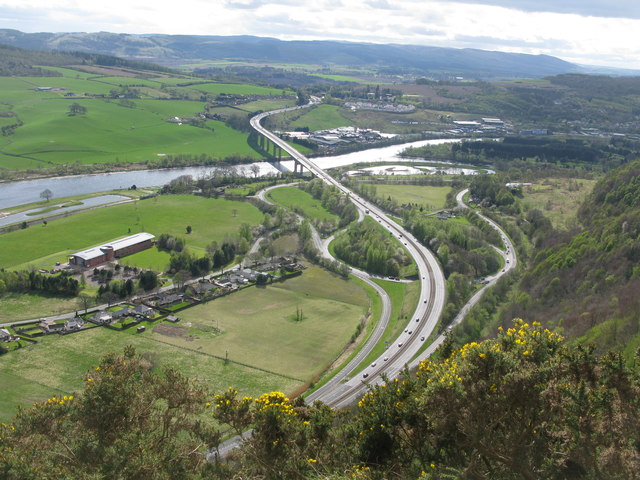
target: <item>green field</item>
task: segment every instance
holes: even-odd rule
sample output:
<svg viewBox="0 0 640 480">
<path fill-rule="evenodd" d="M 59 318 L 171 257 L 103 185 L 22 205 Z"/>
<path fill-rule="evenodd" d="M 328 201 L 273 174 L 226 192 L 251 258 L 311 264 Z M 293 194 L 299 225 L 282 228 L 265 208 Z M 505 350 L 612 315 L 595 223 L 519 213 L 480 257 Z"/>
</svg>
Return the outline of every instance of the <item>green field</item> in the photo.
<svg viewBox="0 0 640 480">
<path fill-rule="evenodd" d="M 0 127 L 18 121 L 23 123 L 13 134 L 0 139 L 0 169 L 19 170 L 48 168 L 59 164 L 95 164 L 117 162 L 149 162 L 163 155 L 206 155 L 213 158 L 223 158 L 235 155 L 262 158 L 247 142 L 248 134 L 230 128 L 220 121 L 206 121 L 206 128 L 167 122 L 168 118 L 193 116 L 206 110 L 203 93 L 217 95 L 222 93 L 242 95 L 257 95 L 267 97 L 239 107 L 248 111 L 265 110 L 281 107 L 294 100 L 277 98 L 283 94 L 292 95 L 291 91 L 244 84 L 195 83 L 193 78 L 187 77 L 173 79 L 156 76 L 152 78 L 142 71 L 138 76 L 110 76 L 77 71 L 72 69 L 48 67 L 48 69 L 61 73 L 63 77 L 0 77 L 0 87 L 7 110 L 16 116 L 0 118 Z M 69 106 L 76 102 L 87 109 L 86 114 L 69 115 Z M 138 97 L 125 100 L 117 98 L 123 88 L 132 88 Z M 37 90 L 46 86 L 51 90 Z M 102 94 L 103 98 L 90 97 Z M 175 86 L 182 82 L 186 86 Z"/>
<path fill-rule="evenodd" d="M 268 96 L 287 95 L 293 93 L 286 90 L 243 84 L 206 83 L 192 86 L 193 89 L 207 93 L 217 95 L 221 94 L 236 95 L 263 95 Z"/>
<path fill-rule="evenodd" d="M 550 220 L 554 228 L 560 230 L 567 230 L 576 224 L 576 212 L 586 197 L 592 190 L 597 180 L 555 178 L 541 180 L 538 184 L 523 187 L 524 196 L 521 201 L 526 209 L 539 209 Z"/>
<path fill-rule="evenodd" d="M 140 335 L 133 328 L 122 332 L 97 328 L 65 336 L 53 335 L 44 337 L 36 344 L 0 357 L 0 417 L 5 420 L 12 415 L 16 404 L 26 405 L 56 393 L 68 394 L 83 387 L 83 374 L 96 365 L 101 355 L 112 351 L 121 352 L 126 345 L 132 344 L 155 364 L 171 364 L 188 376 L 201 378 L 214 391 L 221 391 L 232 385 L 247 395 L 258 395 L 266 391 L 279 390 L 290 393 L 307 381 L 340 353 L 368 308 L 369 300 L 366 293 L 356 282 L 344 280 L 317 267 L 308 267 L 301 276 L 263 288 L 251 287 L 205 304 L 179 312 L 181 322 L 176 325 L 161 322 Z M 293 320 L 297 307 L 303 311 L 303 320 L 299 322 Z M 229 363 L 223 361 L 228 352 Z"/>
<path fill-rule="evenodd" d="M 50 221 L 46 227 L 32 227 L 0 235 L 0 268 L 25 268 L 31 265 L 41 268 L 50 268 L 57 261 L 65 262 L 69 254 L 131 234 L 144 231 L 157 235 L 164 233 L 185 238 L 190 251 L 201 254 L 212 241 L 220 242 L 228 235 L 235 236 L 241 223 L 256 225 L 262 221 L 262 213 L 249 203 L 184 195 L 162 196 L 114 206 L 101 208 Z M 193 233 L 186 235 L 186 225 L 191 225 Z M 143 255 L 143 268 L 149 257 Z"/>
<path fill-rule="evenodd" d="M 300 209 L 305 217 L 321 221 L 333 221 L 337 222 L 339 220 L 338 216 L 326 210 L 322 205 L 321 201 L 315 198 L 310 194 L 296 187 L 282 187 L 269 191 L 268 197 L 275 202 L 289 209 Z"/>
<path fill-rule="evenodd" d="M 290 123 L 290 128 L 298 128 L 307 127 L 312 131 L 323 129 L 327 129 L 352 125 L 351 121 L 342 116 L 338 106 L 330 105 L 320 105 L 307 111 L 296 120 Z"/>
<path fill-rule="evenodd" d="M 132 345 L 156 365 L 172 365 L 190 377 L 197 377 L 207 383 L 212 390 L 219 392 L 230 386 L 236 386 L 245 394 L 258 395 L 266 391 L 279 390 L 290 392 L 302 383 L 276 374 L 271 374 L 232 362 L 226 363 L 222 360 L 206 355 L 194 349 L 169 345 L 162 337 L 156 340 L 152 333 L 136 334 L 135 328 L 120 332 L 98 328 L 64 336 L 52 335 L 42 339 L 39 343 L 2 356 L 0 360 L 0 377 L 3 387 L 0 391 L 0 417 L 7 420 L 15 413 L 15 405 L 27 405 L 57 393 L 68 394 L 82 389 L 84 374 L 97 365 L 101 356 L 110 352 L 122 352 L 125 346 Z"/>
<path fill-rule="evenodd" d="M 396 200 L 399 205 L 406 204 L 416 204 L 420 207 L 421 206 L 428 211 L 438 210 L 445 206 L 446 196 L 452 187 L 425 186 L 421 185 L 400 185 L 380 184 L 376 183 L 375 186 L 377 196 L 385 199 L 389 197 Z"/>
<path fill-rule="evenodd" d="M 155 160 L 164 155 L 175 155 L 184 154 L 199 155 L 204 153 L 217 159 L 236 154 L 256 158 L 262 157 L 247 144 L 247 134 L 230 128 L 221 121 L 207 121 L 207 128 L 200 128 L 186 124 L 168 123 L 166 119 L 177 116 L 191 116 L 203 110 L 204 104 L 199 102 L 147 100 L 135 100 L 136 108 L 123 107 L 118 102 L 99 99 L 74 99 L 73 102 L 88 108 L 85 115 L 68 116 L 68 111 L 71 99 L 51 99 L 41 101 L 21 102 L 15 105 L 13 111 L 24 123 L 12 136 L 4 138 L 0 143 L 3 152 L 18 158 L 21 162 L 2 162 L 0 167 L 17 169 L 40 168 L 69 163 L 89 164 L 112 162 L 144 162 Z"/>
<path fill-rule="evenodd" d="M 192 324 L 182 335 L 163 339 L 178 345 L 187 345 L 200 351 L 223 356 L 228 352 L 230 359 L 303 380 L 309 380 L 337 357 L 346 345 L 368 307 L 368 299 L 363 289 L 354 282 L 342 279 L 317 267 L 308 267 L 301 276 L 261 288 L 251 288 L 181 312 L 184 325 Z M 294 320 L 298 307 L 303 313 L 303 320 L 298 322 Z M 215 327 L 223 331 L 220 336 L 207 331 Z"/>
<path fill-rule="evenodd" d="M 344 82 L 365 83 L 369 84 L 371 83 L 359 78 L 351 76 L 332 74 L 325 74 L 315 73 L 310 75 L 312 75 L 317 77 L 329 79 L 340 82 Z"/>
<path fill-rule="evenodd" d="M 0 295 L 0 323 L 5 323 L 36 318 L 56 315 L 70 312 L 79 309 L 79 304 L 76 298 L 47 295 L 40 295 L 24 293 L 5 293 Z"/>
</svg>

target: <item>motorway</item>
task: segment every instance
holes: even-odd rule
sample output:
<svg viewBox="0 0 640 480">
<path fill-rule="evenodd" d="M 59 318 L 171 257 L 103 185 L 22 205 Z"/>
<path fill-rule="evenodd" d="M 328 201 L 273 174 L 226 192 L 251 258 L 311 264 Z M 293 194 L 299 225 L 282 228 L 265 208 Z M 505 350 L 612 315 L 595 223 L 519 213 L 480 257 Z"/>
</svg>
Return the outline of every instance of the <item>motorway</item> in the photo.
<svg viewBox="0 0 640 480">
<path fill-rule="evenodd" d="M 420 279 L 420 300 L 407 328 L 388 348 L 384 353 L 362 372 L 362 376 L 354 377 L 347 380 L 338 380 L 329 382 L 308 396 L 307 401 L 319 400 L 335 408 L 341 408 L 354 403 L 369 389 L 367 383 L 378 383 L 383 381 L 382 374 L 394 379 L 419 351 L 423 344 L 423 339 L 427 339 L 435 328 L 444 306 L 446 289 L 444 275 L 434 255 L 407 231 L 396 223 L 375 205 L 356 195 L 307 158 L 276 135 L 262 126 L 261 121 L 268 116 L 305 107 L 304 106 L 261 113 L 251 119 L 251 124 L 254 129 L 284 150 L 295 160 L 323 181 L 338 188 L 343 194 L 348 195 L 357 208 L 373 218 L 402 243 L 411 256 L 415 259 Z M 345 370 L 353 370 L 355 359 Z M 346 372 L 341 378 L 346 378 Z"/>
<path fill-rule="evenodd" d="M 427 348 L 409 364 L 409 368 L 414 368 L 422 361 L 429 357 L 444 341 L 448 332 L 463 321 L 470 309 L 477 304 L 486 291 L 494 285 L 499 279 L 517 266 L 517 258 L 513 244 L 510 239 L 498 224 L 480 213 L 476 212 L 481 218 L 492 226 L 500 235 L 504 245 L 503 250 L 495 247 L 496 251 L 502 256 L 505 267 L 494 275 L 485 277 L 486 283 L 470 298 L 444 332 L 434 339 Z M 465 209 L 469 207 L 464 203 L 463 198 L 470 190 L 466 189 L 457 194 L 456 199 L 458 207 Z"/>
</svg>

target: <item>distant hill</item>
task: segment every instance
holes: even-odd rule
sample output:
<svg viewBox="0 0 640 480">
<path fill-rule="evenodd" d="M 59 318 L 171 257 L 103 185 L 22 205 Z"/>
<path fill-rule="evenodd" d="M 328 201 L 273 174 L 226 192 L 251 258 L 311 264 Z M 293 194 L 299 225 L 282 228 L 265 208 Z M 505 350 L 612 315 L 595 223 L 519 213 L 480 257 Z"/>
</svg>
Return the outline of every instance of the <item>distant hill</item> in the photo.
<svg viewBox="0 0 640 480">
<path fill-rule="evenodd" d="M 133 35 L 103 32 L 95 33 L 24 33 L 16 30 L 0 29 L 0 43 L 31 49 L 88 52 L 165 63 L 191 59 L 209 60 L 220 59 L 287 63 L 347 65 L 357 67 L 367 66 L 391 73 L 410 73 L 440 77 L 462 76 L 479 79 L 510 78 L 535 78 L 558 74 L 582 72 L 581 67 L 548 55 L 534 55 L 478 50 L 390 44 L 385 45 L 330 41 L 284 41 L 272 38 L 248 36 Z"/>
<path fill-rule="evenodd" d="M 108 55 L 82 52 L 56 51 L 43 49 L 37 50 L 22 48 L 0 43 L 0 76 L 60 76 L 58 72 L 40 68 L 39 66 L 95 65 L 166 72 L 172 72 L 168 68 L 150 63 L 137 60 L 128 60 Z"/>
</svg>

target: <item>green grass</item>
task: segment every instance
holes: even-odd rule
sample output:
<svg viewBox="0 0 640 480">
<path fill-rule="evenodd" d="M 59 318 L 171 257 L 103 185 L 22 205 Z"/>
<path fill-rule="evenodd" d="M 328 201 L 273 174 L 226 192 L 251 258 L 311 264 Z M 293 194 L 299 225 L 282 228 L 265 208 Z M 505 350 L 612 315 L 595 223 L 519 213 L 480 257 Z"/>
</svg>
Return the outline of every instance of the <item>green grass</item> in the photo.
<svg viewBox="0 0 640 480">
<path fill-rule="evenodd" d="M 541 180 L 541 182 L 534 185 L 522 187 L 524 196 L 521 201 L 525 208 L 541 210 L 550 221 L 555 229 L 566 230 L 576 225 L 576 212 L 586 197 L 592 190 L 597 180 L 553 178 Z"/>
<path fill-rule="evenodd" d="M 184 347 L 171 345 L 164 341 L 166 337 L 154 339 L 155 334 L 148 331 L 138 335 L 135 328 L 119 332 L 102 328 L 95 328 L 66 336 L 52 335 L 41 337 L 39 343 L 3 356 L 0 362 L 0 381 L 4 387 L 0 391 L 0 417 L 7 420 L 15 413 L 15 405 L 21 404 L 28 406 L 33 402 L 54 394 L 69 394 L 83 389 L 83 375 L 97 365 L 101 356 L 110 352 L 122 352 L 125 346 L 132 345 L 156 366 L 173 365 L 187 376 L 201 378 L 214 392 L 220 392 L 231 386 L 236 386 L 244 394 L 256 396 L 266 391 L 279 390 L 291 392 L 301 383 L 290 379 L 231 362 L 227 364 L 222 360 L 206 355 L 189 345 Z"/>
<path fill-rule="evenodd" d="M 299 238 L 297 234 L 290 234 L 281 236 L 273 241 L 273 246 L 275 255 L 290 255 L 296 252 L 298 249 Z"/>
<path fill-rule="evenodd" d="M 23 164 L 4 161 L 0 166 L 6 168 L 31 168 L 38 165 L 45 167 L 57 164 L 72 163 L 89 164 L 115 162 L 143 162 L 158 159 L 160 155 L 173 155 L 184 154 L 199 155 L 205 153 L 210 156 L 220 158 L 236 154 L 256 158 L 262 157 L 247 144 L 248 134 L 230 128 L 221 121 L 207 121 L 208 128 L 200 128 L 184 124 L 169 123 L 165 120 L 170 117 L 192 115 L 203 110 L 203 104 L 199 102 L 144 100 L 136 100 L 137 108 L 125 108 L 114 102 L 97 99 L 73 99 L 87 108 L 87 115 L 68 116 L 68 109 L 72 101 L 61 99 L 47 101 L 23 102 L 15 105 L 14 111 L 24 123 L 12 136 L 0 141 L 0 146 L 8 154 L 25 156 Z"/>
<path fill-rule="evenodd" d="M 215 95 L 223 94 L 238 95 L 260 95 L 271 96 L 282 95 L 283 91 L 282 89 L 278 89 L 252 85 L 244 84 L 230 84 L 209 83 L 205 84 L 200 84 L 190 87 L 192 89 Z M 292 93 L 285 90 L 285 94 L 289 94 Z"/>
<path fill-rule="evenodd" d="M 287 208 L 291 209 L 295 208 L 300 209 L 305 217 L 321 221 L 338 221 L 339 217 L 325 209 L 322 205 L 320 200 L 316 199 L 308 193 L 296 187 L 283 187 L 271 190 L 268 194 L 269 198 L 275 202 Z"/>
<path fill-rule="evenodd" d="M 39 268 L 52 266 L 57 261 L 64 260 L 68 254 L 135 233 L 144 231 L 157 235 L 165 233 L 185 238 L 188 247 L 193 253 L 203 254 L 206 246 L 214 240 L 220 242 L 228 235 L 235 235 L 241 223 L 256 225 L 262 221 L 262 213 L 250 203 L 183 195 L 173 196 L 162 196 L 130 203 L 101 208 L 50 221 L 47 227 L 32 227 L 0 235 L 0 268 L 19 268 L 32 264 Z M 185 230 L 187 225 L 192 225 L 192 233 L 187 235 Z"/>
<path fill-rule="evenodd" d="M 204 154 L 218 159 L 234 155 L 262 158 L 247 142 L 248 134 L 231 129 L 221 122 L 209 121 L 206 128 L 168 123 L 167 118 L 177 116 L 193 116 L 204 111 L 205 104 L 201 100 L 202 93 L 218 94 L 222 93 L 248 95 L 281 96 L 284 90 L 244 84 L 225 84 L 207 83 L 178 87 L 174 84 L 190 81 L 187 77 L 173 79 L 158 77 L 152 78 L 105 76 L 68 69 L 52 67 L 48 69 L 64 74 L 62 77 L 0 77 L 0 90 L 3 94 L 2 102 L 9 102 L 12 111 L 23 124 L 11 136 L 0 139 L 0 169 L 19 170 L 41 168 L 70 163 L 93 164 L 116 162 L 145 162 L 158 158 L 158 154 L 177 155 L 181 154 L 198 155 Z M 109 95 L 111 90 L 133 85 L 143 98 L 133 100 L 135 108 L 122 107 L 118 99 L 100 98 L 84 98 L 85 94 Z M 245 105 L 246 111 L 266 110 L 292 103 L 292 99 L 265 98 Z M 78 103 L 87 108 L 86 115 L 68 116 L 68 108 L 73 103 Z M 188 100 L 171 100 L 166 98 L 171 92 L 162 89 L 165 84 L 176 90 Z M 2 117 L 0 127 L 16 120 Z M 36 91 L 36 87 L 51 87 L 61 90 Z M 77 95 L 73 97 L 64 96 L 70 92 Z"/>
<path fill-rule="evenodd" d="M 369 83 L 359 78 L 351 76 L 331 74 L 323 74 L 315 73 L 311 75 L 319 77 L 329 79 L 341 82 L 346 82 L 365 83 L 369 84 Z"/>
<path fill-rule="evenodd" d="M 401 185 L 379 184 L 375 183 L 376 195 L 381 198 L 387 199 L 389 196 L 400 204 L 417 204 L 419 208 L 421 206 L 428 211 L 432 211 L 440 209 L 444 207 L 446 200 L 446 196 L 452 188 L 450 187 L 425 186 L 419 185 Z"/>
<path fill-rule="evenodd" d="M 309 127 L 310 131 L 333 128 L 352 125 L 350 121 L 340 114 L 340 108 L 333 105 L 320 105 L 311 109 L 290 124 L 291 128 Z"/>
<path fill-rule="evenodd" d="M 119 263 L 123 265 L 135 266 L 160 272 L 164 272 L 166 268 L 169 264 L 170 256 L 168 252 L 160 250 L 156 247 L 155 247 L 130 255 L 119 260 Z"/>
<path fill-rule="evenodd" d="M 172 343 L 189 345 L 202 351 L 224 356 L 227 351 L 230 359 L 264 368 L 285 375 L 305 380 L 310 379 L 338 356 L 349 340 L 362 316 L 368 310 L 368 298 L 363 289 L 353 281 L 344 280 L 317 267 L 310 267 L 300 276 L 262 288 L 253 287 L 179 313 L 184 325 L 190 324 L 196 333 L 188 337 L 173 337 L 166 339 Z M 298 307 L 303 313 L 303 320 L 297 323 L 294 319 Z M 220 328 L 223 333 L 219 335 L 202 331 L 206 329 Z"/>
<path fill-rule="evenodd" d="M 5 323 L 41 317 L 50 316 L 71 312 L 81 308 L 75 298 L 64 297 L 49 295 L 39 295 L 27 293 L 5 293 L 0 296 L 0 323 Z"/>
</svg>

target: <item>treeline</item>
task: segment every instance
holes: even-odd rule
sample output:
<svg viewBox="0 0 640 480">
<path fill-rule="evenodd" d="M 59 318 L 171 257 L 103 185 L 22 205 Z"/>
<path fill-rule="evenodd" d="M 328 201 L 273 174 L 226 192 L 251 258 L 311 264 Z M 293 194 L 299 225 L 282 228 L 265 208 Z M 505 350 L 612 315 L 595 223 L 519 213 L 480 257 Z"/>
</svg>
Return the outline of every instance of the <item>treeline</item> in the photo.
<svg viewBox="0 0 640 480">
<path fill-rule="evenodd" d="M 67 272 L 62 272 L 56 275 L 42 274 L 35 271 L 5 271 L 4 269 L 0 271 L 0 293 L 7 292 L 27 293 L 32 292 L 69 296 L 76 296 L 80 290 L 80 283 Z"/>
<path fill-rule="evenodd" d="M 207 166 L 220 165 L 224 163 L 231 164 L 244 164 L 253 163 L 260 160 L 253 157 L 237 154 L 233 154 L 222 158 L 218 157 L 213 157 L 205 153 L 199 155 L 191 154 L 167 155 L 146 161 L 146 166 L 153 169 L 174 168 L 192 166 Z"/>
<path fill-rule="evenodd" d="M 400 245 L 395 242 L 389 234 L 378 226 L 375 221 L 367 217 L 363 222 L 356 223 L 349 227 L 346 232 L 338 236 L 332 244 L 336 256 L 348 264 L 375 274 L 396 277 L 400 275 L 401 267 L 408 265 L 412 262 Z"/>
<path fill-rule="evenodd" d="M 175 237 L 165 233 L 158 235 L 156 242 L 156 247 L 160 250 L 171 252 L 171 251 L 182 252 L 185 246 L 185 241 L 183 238 Z"/>
<path fill-rule="evenodd" d="M 407 222 L 406 226 L 419 241 L 436 253 L 443 267 L 444 272 L 447 277 L 454 272 L 471 277 L 481 277 L 497 272 L 501 264 L 499 256 L 489 244 L 486 238 L 486 234 L 474 225 L 468 225 L 452 220 L 442 220 L 432 217 L 425 217 L 415 216 Z M 497 243 L 494 237 L 492 242 Z"/>
<path fill-rule="evenodd" d="M 517 202 L 517 197 L 523 196 L 519 187 L 509 188 L 506 185 L 506 180 L 505 175 L 497 175 L 477 175 L 473 177 L 469 187 L 471 197 L 486 206 L 494 206 L 503 207 L 504 210 L 516 213 L 520 211 L 520 207 Z"/>
<path fill-rule="evenodd" d="M 553 84 L 569 87 L 579 92 L 584 95 L 595 97 L 614 97 L 618 98 L 630 95 L 640 95 L 640 78 L 623 76 L 617 77 L 590 75 L 574 74 L 563 74 L 550 77 L 547 79 Z"/>
<path fill-rule="evenodd" d="M 337 187 L 328 184 L 317 178 L 301 185 L 300 188 L 311 195 L 315 198 L 321 201 L 322 206 L 327 210 L 335 214 L 339 217 L 339 221 L 337 227 L 341 228 L 349 224 L 358 218 L 358 214 L 357 209 L 347 196 L 343 195 Z"/>
<path fill-rule="evenodd" d="M 112 280 L 114 273 L 120 271 L 120 265 L 116 264 L 114 270 L 106 269 L 94 269 L 94 275 L 99 276 L 102 283 L 99 287 L 96 296 L 96 300 L 110 303 L 118 299 L 122 299 L 130 297 L 140 291 L 148 291 L 152 290 L 158 286 L 158 275 L 154 272 L 150 270 L 140 270 L 136 267 L 125 266 L 123 271 L 135 273 L 135 278 L 121 279 Z"/>
<path fill-rule="evenodd" d="M 500 141 L 468 141 L 451 144 L 453 158 L 462 158 L 470 162 L 482 162 L 498 160 L 524 159 L 534 159 L 538 161 L 556 163 L 570 163 L 574 162 L 591 163 L 596 163 L 600 160 L 599 149 L 592 146 L 581 140 L 574 140 L 570 139 L 560 140 L 549 138 L 507 137 Z"/>
</svg>

